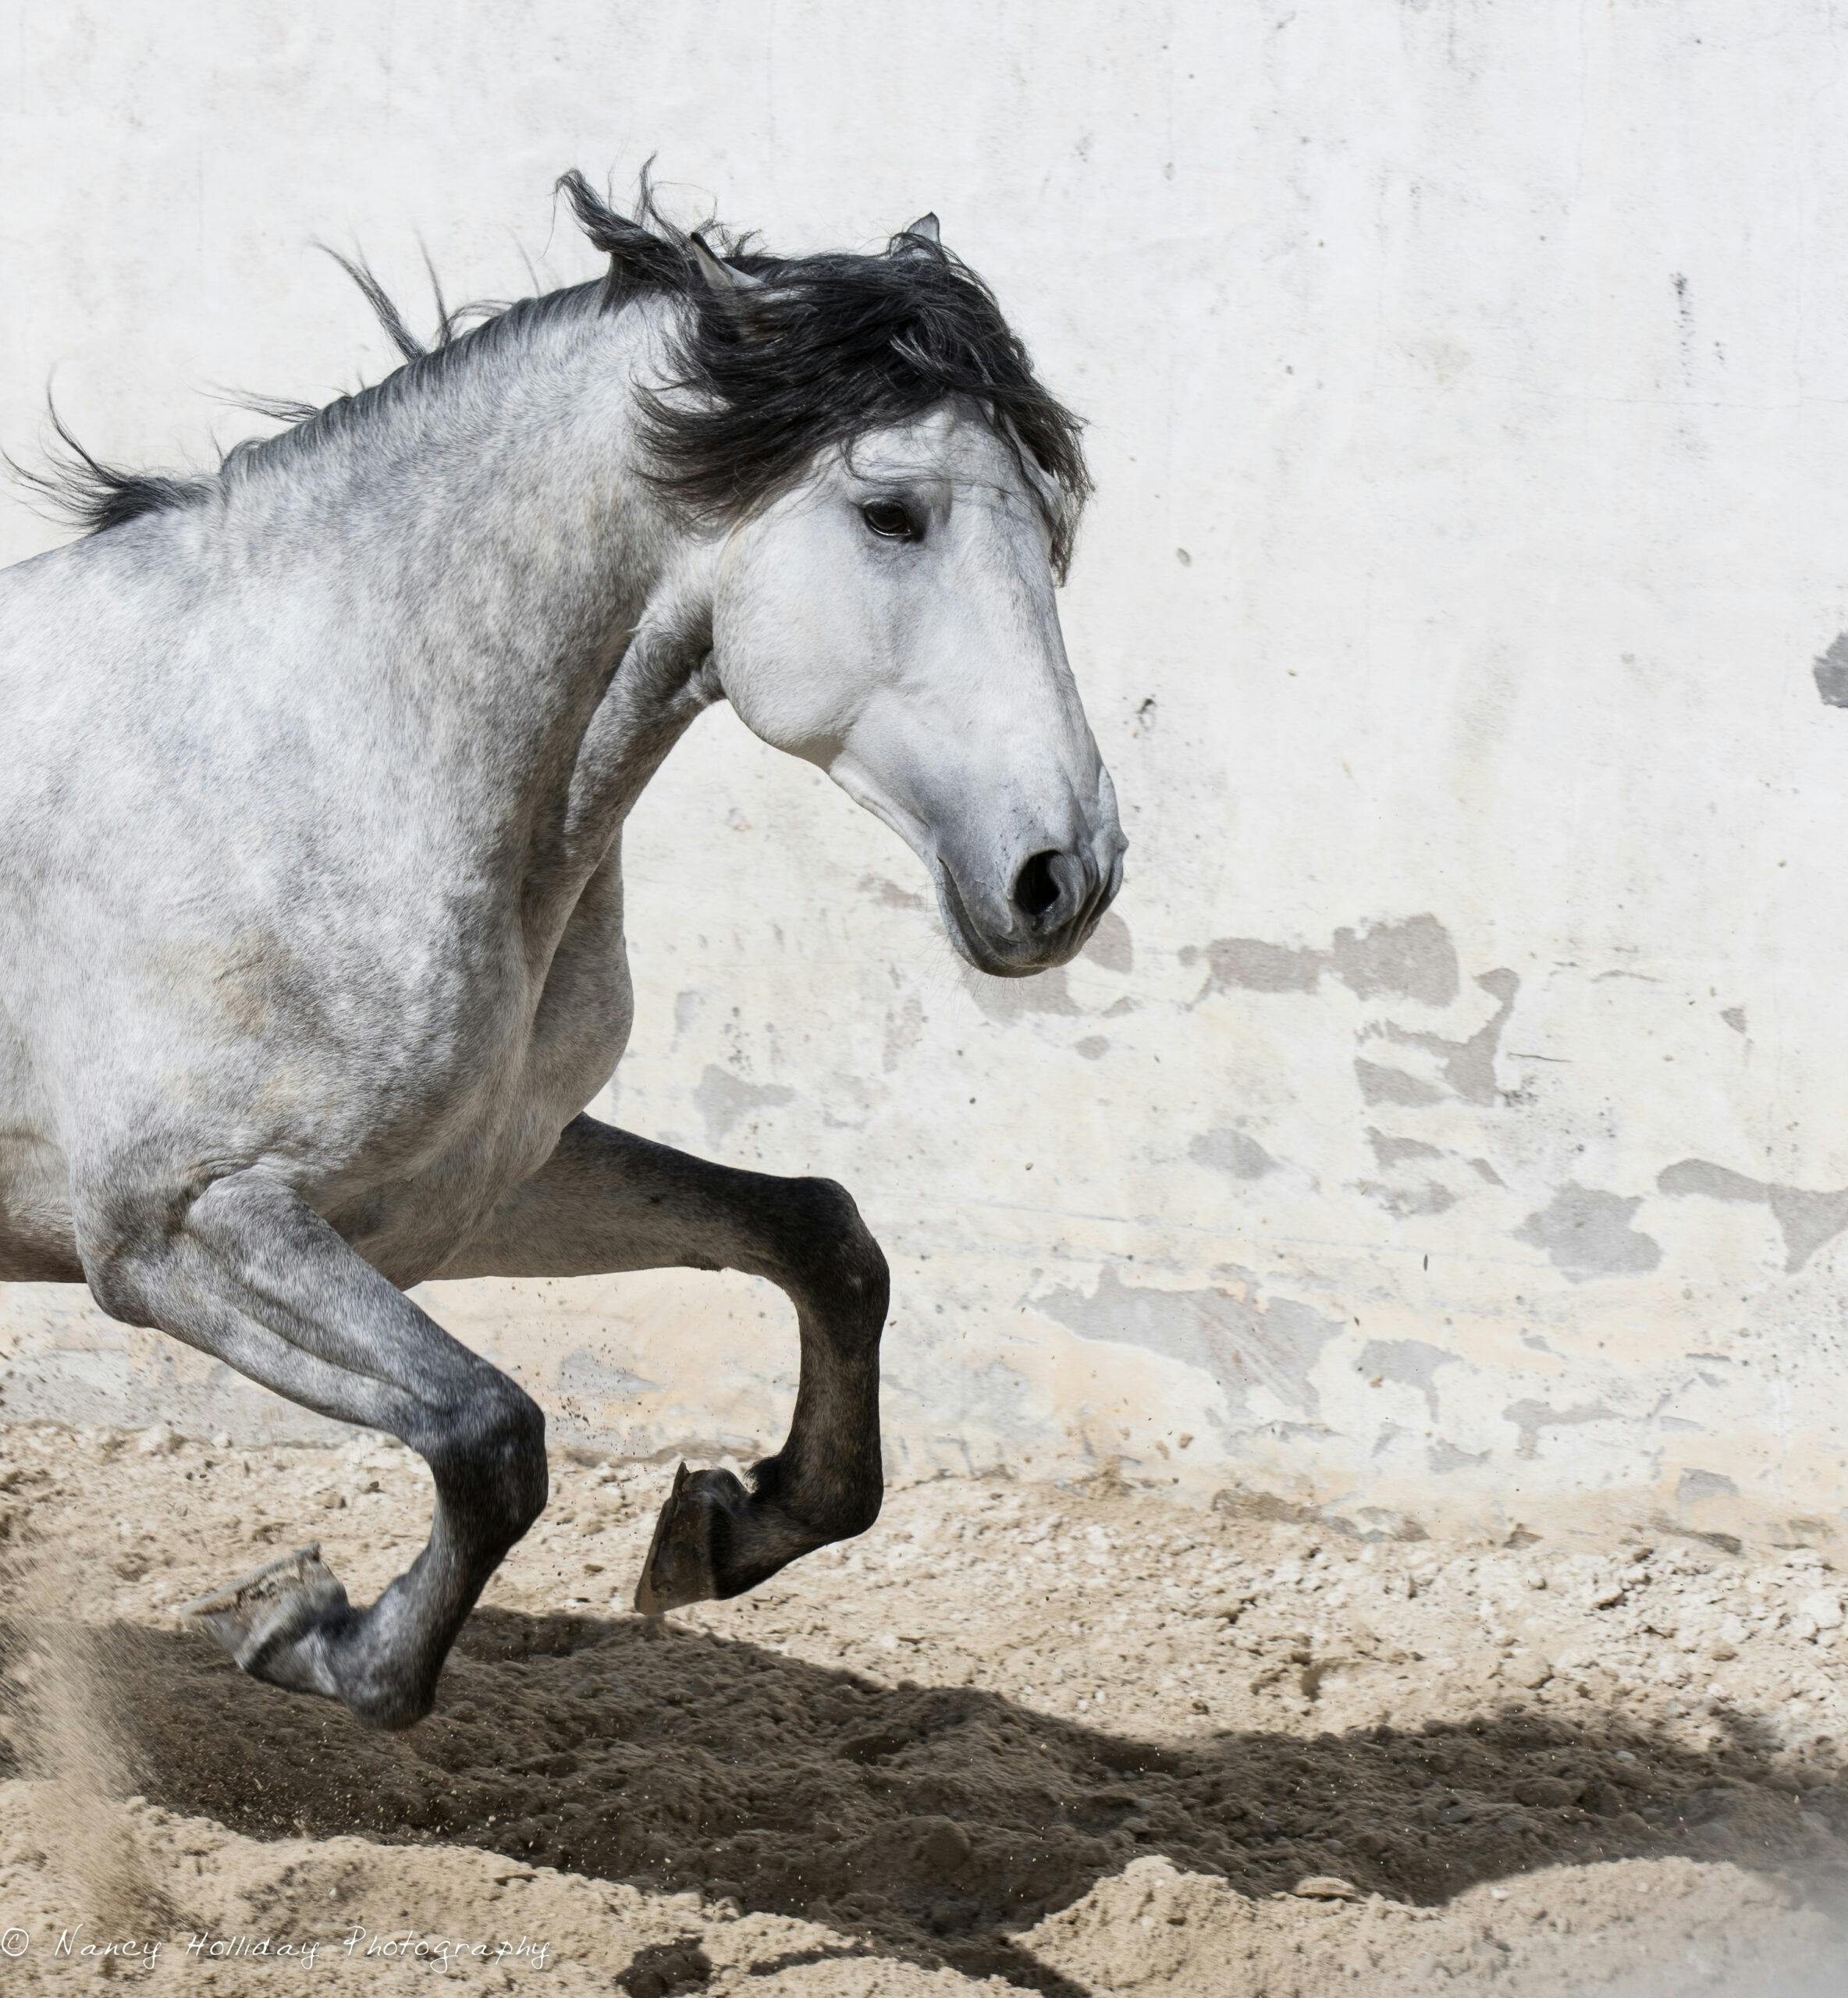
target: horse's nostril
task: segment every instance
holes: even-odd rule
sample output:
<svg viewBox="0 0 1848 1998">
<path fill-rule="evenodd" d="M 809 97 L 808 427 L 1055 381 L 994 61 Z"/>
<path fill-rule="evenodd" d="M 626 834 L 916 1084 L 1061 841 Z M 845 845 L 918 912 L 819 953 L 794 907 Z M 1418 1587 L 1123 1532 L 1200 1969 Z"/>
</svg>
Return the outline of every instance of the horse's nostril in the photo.
<svg viewBox="0 0 1848 1998">
<path fill-rule="evenodd" d="M 1022 866 L 1014 885 L 1013 897 L 1016 907 L 1031 920 L 1037 921 L 1057 905 L 1062 891 L 1053 865 L 1059 856 L 1049 850 L 1034 855 Z"/>
</svg>

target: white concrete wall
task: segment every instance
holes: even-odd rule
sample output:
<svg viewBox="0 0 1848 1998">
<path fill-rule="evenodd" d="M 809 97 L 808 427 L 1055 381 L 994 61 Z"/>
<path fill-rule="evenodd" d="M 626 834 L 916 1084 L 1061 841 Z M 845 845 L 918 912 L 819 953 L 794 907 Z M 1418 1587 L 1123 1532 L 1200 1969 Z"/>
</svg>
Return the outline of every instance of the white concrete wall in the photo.
<svg viewBox="0 0 1848 1998">
<path fill-rule="evenodd" d="M 643 156 L 780 247 L 872 243 L 925 206 L 999 289 L 1051 380 L 1088 414 L 1100 492 L 1066 603 L 1068 635 L 1134 841 L 1119 915 L 1079 965 L 1029 985 L 983 985 L 955 967 L 907 855 L 814 774 L 762 751 L 724 713 L 702 723 L 642 805 L 632 844 L 638 1033 L 609 1110 L 634 1127 L 741 1162 L 832 1172 L 853 1186 L 895 1263 L 887 1423 L 897 1465 L 1123 1473 L 1262 1494 L 1367 1525 L 1546 1524 L 1601 1506 L 1704 1530 L 1812 1533 L 1844 1508 L 1842 1297 L 1848 1270 L 1848 852 L 1843 837 L 1848 712 L 1821 699 L 1815 665 L 1848 624 L 1848 41 L 1825 0 L 1199 5 L 442 4 L 110 7 L 7 2 L 0 40 L 0 442 L 30 453 L 48 375 L 80 432 L 108 454 L 169 462 L 240 434 L 205 386 L 330 393 L 383 362 L 358 304 L 309 240 L 361 245 L 414 290 L 416 230 L 463 290 L 521 288 L 517 242 L 560 280 L 592 267 L 547 191 L 565 165 L 628 177 Z M 741 1282 L 682 1277 L 435 1289 L 432 1308 L 517 1367 L 566 1420 L 636 1449 L 747 1450 L 780 1431 L 794 1352 L 777 1300 Z M 286 1417 L 162 1342 L 108 1327 L 71 1291 L 0 1301 L 8 1408 L 259 1428 Z M 0 518 L 9 558 L 52 538 L 12 506 Z"/>
</svg>

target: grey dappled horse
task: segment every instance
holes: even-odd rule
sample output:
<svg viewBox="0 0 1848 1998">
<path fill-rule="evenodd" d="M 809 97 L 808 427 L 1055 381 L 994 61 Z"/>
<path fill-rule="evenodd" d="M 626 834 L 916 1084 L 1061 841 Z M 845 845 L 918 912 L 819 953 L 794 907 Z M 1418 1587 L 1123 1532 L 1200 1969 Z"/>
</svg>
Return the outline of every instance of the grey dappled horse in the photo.
<svg viewBox="0 0 1848 1998">
<path fill-rule="evenodd" d="M 722 698 L 762 740 L 818 764 L 916 851 L 957 948 L 985 973 L 1021 976 L 1071 959 L 1117 890 L 1125 839 L 1062 647 L 1053 591 L 1087 486 L 1074 419 L 1042 388 L 990 294 L 922 219 L 878 254 L 779 258 L 674 229 L 644 194 L 631 220 L 572 174 L 562 183 L 608 274 L 417 342 L 360 271 L 407 363 L 382 384 L 321 410 L 277 406 L 293 427 L 195 478 L 116 472 L 81 452 L 44 479 L 92 531 L 0 576 L 0 1279 L 85 1282 L 106 1313 L 176 1336 L 307 1408 L 398 1435 L 429 1463 L 436 1494 L 428 1544 L 371 1607 L 358 1609 L 310 1548 L 192 1606 L 246 1671 L 393 1727 L 425 1715 L 457 1630 L 547 1495 L 543 1418 L 535 1402 L 403 1295 L 425 1279 L 729 1267 L 771 1279 L 795 1307 L 801 1374 L 787 1441 L 750 1477 L 681 1467 L 636 1590 L 645 1612 L 732 1594 L 874 1520 L 881 1502 L 876 1353 L 889 1292 L 885 1260 L 841 1187 L 714 1165 L 584 1116 L 622 1055 L 632 1013 L 623 933 L 620 828 L 641 791 L 694 716 Z"/>
</svg>

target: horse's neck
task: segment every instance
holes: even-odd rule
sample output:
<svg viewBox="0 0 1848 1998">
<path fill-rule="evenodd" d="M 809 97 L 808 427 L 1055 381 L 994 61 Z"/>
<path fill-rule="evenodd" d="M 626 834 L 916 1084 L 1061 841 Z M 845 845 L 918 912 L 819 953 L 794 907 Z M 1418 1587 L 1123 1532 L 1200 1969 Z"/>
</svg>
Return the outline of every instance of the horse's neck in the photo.
<svg viewBox="0 0 1848 1998">
<path fill-rule="evenodd" d="M 353 669 L 385 677 L 383 695 L 406 712 L 439 716 L 463 783 L 533 866 L 577 873 L 595 862 L 668 748 L 710 696 L 701 667 L 709 645 L 709 547 L 670 521 L 638 469 L 632 411 L 636 375 L 649 366 L 654 326 L 645 313 L 561 318 L 503 350 L 467 357 L 453 379 L 404 384 L 390 405 L 339 439 L 335 452 L 275 468 L 315 521 L 338 523 L 320 561 L 358 620 Z"/>
</svg>

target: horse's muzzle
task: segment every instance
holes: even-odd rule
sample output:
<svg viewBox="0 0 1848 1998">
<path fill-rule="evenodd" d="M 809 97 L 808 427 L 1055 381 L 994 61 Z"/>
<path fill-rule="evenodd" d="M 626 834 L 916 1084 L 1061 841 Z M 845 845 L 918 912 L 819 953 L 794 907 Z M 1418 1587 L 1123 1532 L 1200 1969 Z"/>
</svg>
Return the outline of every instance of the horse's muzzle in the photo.
<svg viewBox="0 0 1848 1998">
<path fill-rule="evenodd" d="M 941 900 L 958 944 L 972 964 L 993 976 L 1026 976 L 1067 962 L 1081 950 L 1120 887 L 1126 839 L 1114 826 L 1107 834 L 1071 848 L 1040 849 L 1028 855 L 1015 869 L 1008 891 L 1004 926 L 979 922 L 949 867 L 940 869 Z"/>
</svg>

